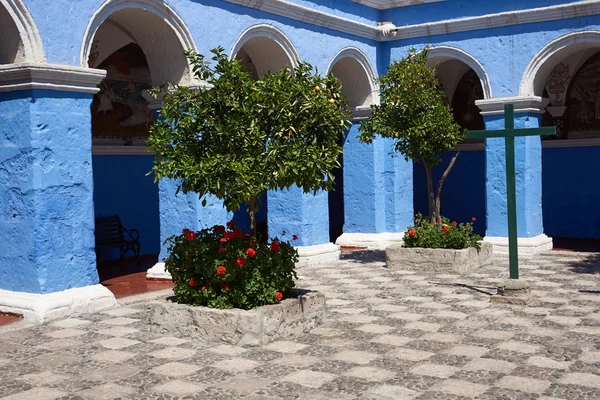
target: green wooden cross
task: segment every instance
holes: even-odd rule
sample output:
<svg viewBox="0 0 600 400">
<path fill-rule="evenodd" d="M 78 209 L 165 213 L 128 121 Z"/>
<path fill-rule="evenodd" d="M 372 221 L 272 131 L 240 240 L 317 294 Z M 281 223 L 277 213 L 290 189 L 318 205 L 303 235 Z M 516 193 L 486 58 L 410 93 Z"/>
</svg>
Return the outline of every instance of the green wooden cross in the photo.
<svg viewBox="0 0 600 400">
<path fill-rule="evenodd" d="M 511 104 L 506 104 L 504 108 L 505 114 L 505 130 L 497 130 L 469 131 L 466 138 L 505 138 L 506 176 L 508 220 L 509 255 L 510 271 L 510 279 L 519 279 L 518 258 L 516 196 L 515 163 L 515 137 L 520 136 L 531 136 L 556 135 L 556 127 L 518 129 L 514 129 L 514 106 Z"/>
</svg>

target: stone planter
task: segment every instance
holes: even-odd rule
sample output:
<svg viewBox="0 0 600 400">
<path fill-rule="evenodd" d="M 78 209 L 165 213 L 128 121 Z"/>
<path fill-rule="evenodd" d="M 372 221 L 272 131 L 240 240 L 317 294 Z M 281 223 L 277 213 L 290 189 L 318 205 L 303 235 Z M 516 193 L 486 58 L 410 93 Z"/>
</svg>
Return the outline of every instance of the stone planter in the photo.
<svg viewBox="0 0 600 400">
<path fill-rule="evenodd" d="M 284 299 L 281 303 L 261 307 L 251 310 L 231 309 L 225 310 L 177 304 L 169 299 L 163 299 L 149 304 L 149 310 L 146 319 L 151 331 L 206 342 L 217 342 L 241 345 L 259 346 L 277 340 L 308 332 L 322 323 L 326 310 L 326 299 L 324 295 L 318 292 L 296 290 L 297 298 Z"/>
<path fill-rule="evenodd" d="M 460 250 L 446 249 L 406 248 L 398 246 L 394 246 L 386 248 L 386 257 L 387 267 L 391 270 L 413 270 L 428 273 L 455 273 L 460 274 L 472 272 L 483 266 L 491 264 L 492 260 L 492 245 L 483 241 L 480 249 L 470 248 Z"/>
</svg>

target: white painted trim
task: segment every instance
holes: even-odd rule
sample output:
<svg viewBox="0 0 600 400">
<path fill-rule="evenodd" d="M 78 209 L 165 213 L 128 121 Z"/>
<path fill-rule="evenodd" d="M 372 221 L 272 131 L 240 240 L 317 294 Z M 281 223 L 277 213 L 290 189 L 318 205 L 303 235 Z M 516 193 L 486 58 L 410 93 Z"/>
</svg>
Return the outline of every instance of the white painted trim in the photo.
<svg viewBox="0 0 600 400">
<path fill-rule="evenodd" d="M 358 247 L 365 247 L 369 249 L 376 249 L 383 250 L 392 245 L 403 245 L 403 240 L 404 232 L 400 233 L 391 233 L 387 232 L 378 234 L 372 233 L 343 233 L 336 241 L 337 246 Z"/>
<path fill-rule="evenodd" d="M 480 80 L 484 95 L 484 99 L 490 99 L 493 97 L 492 90 L 492 86 L 488 74 L 480 62 L 473 56 L 461 49 L 450 46 L 431 46 L 428 51 L 428 56 L 431 61 L 435 63 L 438 59 L 440 63 L 452 59 L 454 59 L 462 62 L 474 70 Z"/>
<path fill-rule="evenodd" d="M 552 240 L 553 239 L 543 234 L 529 238 L 518 238 L 518 247 L 519 257 L 531 257 L 537 254 L 547 251 L 551 251 L 553 247 Z M 494 237 L 486 236 L 483 241 L 492 244 L 494 255 L 508 256 L 508 237 Z"/>
<path fill-rule="evenodd" d="M 360 114 L 366 108 L 370 110 L 370 105 L 374 104 L 378 105 L 380 102 L 380 93 L 379 86 L 377 83 L 377 75 L 367 55 L 359 49 L 353 46 L 344 48 L 337 53 L 329 64 L 327 70 L 327 74 L 330 74 L 336 63 L 345 58 L 351 58 L 358 62 L 363 69 L 370 82 L 371 96 L 371 103 L 362 105 L 353 110 L 353 119 L 355 110 L 359 114 L 356 119 L 360 118 Z"/>
<path fill-rule="evenodd" d="M 580 18 L 586 16 L 600 14 L 600 2 L 597 0 L 589 0 L 571 4 L 535 8 L 527 10 L 512 11 L 452 20 L 445 20 L 429 23 L 411 25 L 398 28 L 396 37 L 385 37 L 386 40 L 398 40 L 421 37 L 425 37 L 477 30 L 487 30 L 500 27 L 558 20 L 572 18 Z"/>
<path fill-rule="evenodd" d="M 545 66 L 552 68 L 547 63 L 556 55 L 571 46 L 578 51 L 584 48 L 586 43 L 590 43 L 589 47 L 596 47 L 600 48 L 600 31 L 582 31 L 578 32 L 573 32 L 562 36 L 552 41 L 542 48 L 532 59 L 526 68 L 521 80 L 519 92 L 520 96 L 531 96 L 542 93 L 544 82 L 539 82 L 536 86 L 536 78 L 541 69 Z M 595 1 L 593 5 L 587 2 L 589 9 L 595 9 L 594 14 L 600 13 L 600 2 Z"/>
<path fill-rule="evenodd" d="M 355 21 L 350 19 L 337 16 L 321 11 L 289 2 L 285 0 L 225 0 L 226 2 L 260 10 L 266 12 L 310 24 L 327 28 L 357 36 L 375 40 L 379 39 L 380 33 L 380 28 Z"/>
<path fill-rule="evenodd" d="M 97 93 L 100 89 L 96 86 L 103 80 L 106 75 L 106 71 L 93 69 L 61 65 L 25 63 L 11 64 L 0 65 L 0 92 L 39 89 L 74 92 L 91 93 Z"/>
<path fill-rule="evenodd" d="M 432 3 L 445 1 L 447 0 L 351 0 L 357 3 L 363 4 L 363 5 L 381 10 L 415 5 L 427 3 Z"/>
<path fill-rule="evenodd" d="M 285 53 L 289 61 L 292 68 L 296 68 L 300 62 L 301 58 L 298 52 L 290 39 L 286 36 L 284 32 L 272 25 L 266 24 L 258 24 L 252 26 L 243 32 L 236 41 L 230 53 L 230 59 L 235 58 L 237 54 L 242 48 L 245 43 L 254 38 L 265 37 L 271 39 L 279 45 Z"/>
<path fill-rule="evenodd" d="M 328 244 L 323 244 L 308 246 L 303 246 L 295 247 L 299 255 L 300 259 L 296 266 L 320 265 L 324 263 L 335 262 L 339 260 L 341 252 L 340 247 L 332 243 L 326 243 Z"/>
<path fill-rule="evenodd" d="M 551 140 L 542 140 L 542 148 L 565 148 L 588 147 L 600 147 L 600 138 L 590 138 L 588 139 L 573 139 Z"/>
<path fill-rule="evenodd" d="M 117 11 L 130 8 L 143 10 L 154 14 L 166 23 L 172 30 L 178 39 L 183 49 L 197 51 L 197 47 L 194 41 L 193 36 L 181 17 L 175 12 L 173 8 L 161 0 L 106 0 L 92 16 L 86 28 L 80 52 L 80 65 L 83 67 L 88 67 L 88 62 L 95 35 L 104 21 Z M 183 81 L 193 81 L 192 69 L 188 67 L 188 76 L 184 77 Z"/>
<path fill-rule="evenodd" d="M 0 4 L 6 9 L 17 27 L 23 47 L 25 58 L 24 62 L 41 63 L 46 62 L 44 54 L 43 46 L 40 34 L 36 25 L 29 11 L 22 0 L 0 0 Z"/>
<path fill-rule="evenodd" d="M 75 314 L 89 313 L 112 307 L 118 305 L 112 292 L 100 284 L 91 286 L 69 289 L 64 291 L 47 294 L 37 294 L 0 290 L 0 311 L 14 313 L 23 315 L 25 320 L 37 323 L 42 323 L 48 320 L 61 318 Z"/>
<path fill-rule="evenodd" d="M 504 106 L 507 104 L 514 104 L 514 113 L 539 113 L 541 114 L 545 112 L 545 108 L 549 102 L 549 100 L 538 96 L 528 96 L 524 97 L 518 96 L 512 97 L 495 98 L 480 100 L 476 100 L 475 103 L 481 111 L 481 115 L 489 115 L 504 114 Z"/>
<path fill-rule="evenodd" d="M 377 27 L 333 15 L 307 7 L 291 3 L 286 0 L 224 0 L 230 3 L 248 7 L 307 23 L 374 40 L 401 40 L 410 38 L 427 37 L 452 33 L 495 28 L 499 27 L 557 20 L 571 18 L 578 18 L 586 16 L 600 14 L 600 2 L 594 0 L 582 1 L 577 3 L 490 14 L 481 16 L 450 20 L 445 20 L 429 23 L 410 25 L 397 28 L 391 24 L 383 24 Z M 394 30 L 393 34 L 390 29 Z"/>
<path fill-rule="evenodd" d="M 358 121 L 363 120 L 369 118 L 372 114 L 373 109 L 369 106 L 357 106 L 359 107 L 352 108 L 350 109 L 351 115 L 351 120 L 354 121 Z"/>
<path fill-rule="evenodd" d="M 165 268 L 165 263 L 163 262 L 158 262 L 151 268 L 147 271 L 146 279 L 160 279 L 171 280 L 172 278 L 170 274 Z"/>
</svg>

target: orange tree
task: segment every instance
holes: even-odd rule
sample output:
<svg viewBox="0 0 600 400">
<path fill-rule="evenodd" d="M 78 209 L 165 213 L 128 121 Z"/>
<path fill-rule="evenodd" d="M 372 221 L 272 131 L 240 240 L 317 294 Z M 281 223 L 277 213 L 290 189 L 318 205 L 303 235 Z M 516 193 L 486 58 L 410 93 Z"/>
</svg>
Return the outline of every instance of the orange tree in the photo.
<svg viewBox="0 0 600 400">
<path fill-rule="evenodd" d="M 435 192 L 432 174 L 432 169 L 441 162 L 441 155 L 451 150 L 466 137 L 466 131 L 456 123 L 450 108 L 444 104 L 444 92 L 436 76 L 436 71 L 427 65 L 427 48 L 419 53 L 412 47 L 407 57 L 390 65 L 386 75 L 380 78 L 380 88 L 381 104 L 372 106 L 373 112 L 371 117 L 361 123 L 361 141 L 369 143 L 377 136 L 394 139 L 395 150 L 407 159 L 424 165 L 427 176 L 429 215 L 431 223 L 438 223 L 438 229 L 441 228 L 441 191 L 443 183 L 453 166 L 458 153 L 453 157 L 438 183 Z"/>
<path fill-rule="evenodd" d="M 297 184 L 306 193 L 333 189 L 332 170 L 339 166 L 338 157 L 343 150 L 339 143 L 348 125 L 346 101 L 340 94 L 341 84 L 333 75 L 323 77 L 313 72 L 311 65 L 302 62 L 292 71 L 285 69 L 279 72 L 265 75 L 257 80 L 252 79 L 238 60 L 230 60 L 224 53 L 222 48 L 211 49 L 213 62 L 205 62 L 204 56 L 193 52 L 187 52 L 195 77 L 207 84 L 199 90 L 179 86 L 165 92 L 160 118 L 150 127 L 150 148 L 156 155 L 153 170 L 157 179 L 168 178 L 176 180 L 182 192 L 195 192 L 202 196 L 210 194 L 222 200 L 228 211 L 235 211 L 246 203 L 250 221 L 251 234 L 256 235 L 255 215 L 258 209 L 260 196 L 265 190 L 282 190 Z"/>
</svg>

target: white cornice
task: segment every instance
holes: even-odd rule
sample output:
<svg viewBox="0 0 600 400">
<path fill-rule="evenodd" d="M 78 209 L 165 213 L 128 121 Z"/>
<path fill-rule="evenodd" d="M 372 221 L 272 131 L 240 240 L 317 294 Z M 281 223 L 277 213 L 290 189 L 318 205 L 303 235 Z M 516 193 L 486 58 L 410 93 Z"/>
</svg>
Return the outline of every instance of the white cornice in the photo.
<svg viewBox="0 0 600 400">
<path fill-rule="evenodd" d="M 0 65 L 0 92 L 37 89 L 74 92 L 91 93 L 97 93 L 100 89 L 96 86 L 103 80 L 106 75 L 106 71 L 97 69 L 92 69 L 61 65 L 45 64 L 23 63 L 21 64 L 12 64 Z"/>
<path fill-rule="evenodd" d="M 392 35 L 389 31 L 390 27 L 395 28 L 393 24 L 383 25 L 379 27 L 373 26 L 289 2 L 285 0 L 224 0 L 230 3 L 241 5 L 307 23 L 370 39 L 382 41 L 395 40 L 430 36 L 515 25 L 582 17 L 591 15 L 600 14 L 600 2 L 596 0 L 588 0 L 570 4 L 491 14 L 475 17 L 452 20 L 445 20 L 429 23 L 404 26 L 396 29 Z M 364 4 L 371 3 L 394 3 L 393 0 L 387 1 L 368 0 L 359 2 Z M 397 1 L 399 7 L 403 3 L 409 4 L 409 0 Z M 422 0 L 428 3 L 432 1 Z"/>
<path fill-rule="evenodd" d="M 515 11 L 498 13 L 475 17 L 452 20 L 446 20 L 429 23 L 413 25 L 398 28 L 396 37 L 387 37 L 383 40 L 396 40 L 446 34 L 484 29 L 490 29 L 499 27 L 532 23 L 582 17 L 591 15 L 600 14 L 600 2 L 597 0 L 585 0 L 577 3 Z"/>
<path fill-rule="evenodd" d="M 228 2 L 256 9 L 295 20 L 323 27 L 370 39 L 379 40 L 380 32 L 377 27 L 355 21 L 296 4 L 283 0 L 271 0 L 267 1 L 261 0 L 224 0 Z"/>
<path fill-rule="evenodd" d="M 549 100 L 538 96 L 529 96 L 527 97 L 516 96 L 512 97 L 497 98 L 481 100 L 476 100 L 475 103 L 481 111 L 481 115 L 485 115 L 504 114 L 504 106 L 507 104 L 514 104 L 514 113 L 544 113 Z"/>
<path fill-rule="evenodd" d="M 351 0 L 357 3 L 363 4 L 363 5 L 378 9 L 386 9 L 409 6 L 427 3 L 441 2 L 447 0 Z"/>
</svg>

